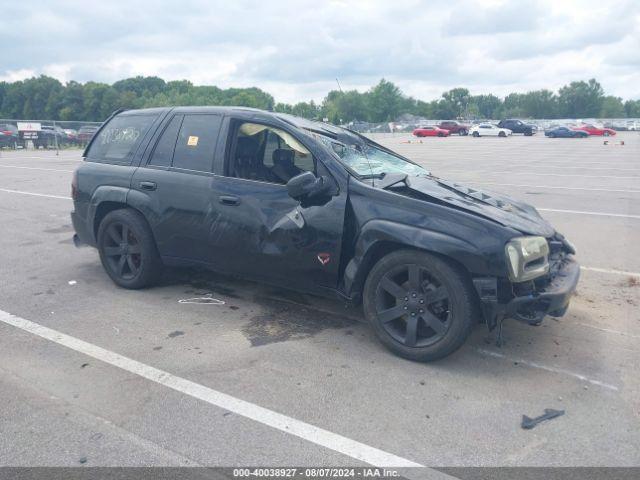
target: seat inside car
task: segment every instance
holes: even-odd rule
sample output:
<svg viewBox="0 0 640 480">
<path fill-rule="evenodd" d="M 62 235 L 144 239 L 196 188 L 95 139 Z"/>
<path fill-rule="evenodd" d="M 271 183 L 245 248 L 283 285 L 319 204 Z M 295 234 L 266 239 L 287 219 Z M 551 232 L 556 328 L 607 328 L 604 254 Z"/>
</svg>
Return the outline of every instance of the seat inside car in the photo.
<svg viewBox="0 0 640 480">
<path fill-rule="evenodd" d="M 274 150 L 272 156 L 273 162 L 272 173 L 283 183 L 287 183 L 292 178 L 302 173 L 302 170 L 295 166 L 294 162 L 295 160 L 295 151 L 290 149 L 285 149 L 279 148 Z"/>
<path fill-rule="evenodd" d="M 259 146 L 257 139 L 249 136 L 240 136 L 237 142 L 235 164 L 233 173 L 235 177 L 270 182 L 277 181 L 276 177 L 272 174 L 269 168 L 265 167 L 258 156 Z"/>
</svg>

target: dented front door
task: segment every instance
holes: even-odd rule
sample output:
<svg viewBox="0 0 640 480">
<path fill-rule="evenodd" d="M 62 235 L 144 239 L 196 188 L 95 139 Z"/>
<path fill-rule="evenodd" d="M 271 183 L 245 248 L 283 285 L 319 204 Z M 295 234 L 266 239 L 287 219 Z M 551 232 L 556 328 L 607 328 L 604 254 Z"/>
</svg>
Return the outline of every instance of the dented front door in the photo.
<svg viewBox="0 0 640 480">
<path fill-rule="evenodd" d="M 276 184 L 238 178 L 218 176 L 214 181 L 214 189 L 218 196 L 217 217 L 210 227 L 209 236 L 213 263 L 223 265 L 227 269 L 259 277 L 268 278 L 295 288 L 307 290 L 319 286 L 335 288 L 338 282 L 339 261 L 345 210 L 346 194 L 341 193 L 328 199 L 326 205 L 302 207 L 299 202 L 289 197 L 285 186 Z"/>
</svg>

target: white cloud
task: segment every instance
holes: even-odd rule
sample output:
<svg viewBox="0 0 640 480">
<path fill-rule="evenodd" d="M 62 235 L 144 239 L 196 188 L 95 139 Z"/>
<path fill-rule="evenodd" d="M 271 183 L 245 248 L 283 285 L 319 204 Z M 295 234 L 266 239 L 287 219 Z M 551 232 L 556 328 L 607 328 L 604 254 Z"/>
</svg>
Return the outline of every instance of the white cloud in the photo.
<svg viewBox="0 0 640 480">
<path fill-rule="evenodd" d="M 451 0 L 434 5 L 416 0 L 344 1 L 319 2 L 314 0 L 255 2 L 244 1 L 162 0 L 91 2 L 33 0 L 28 9 L 14 2 L 4 6 L 0 43 L 12 47 L 3 51 L 0 79 L 11 81 L 42 73 L 64 80 L 112 82 L 131 75 L 157 75 L 168 80 L 187 78 L 196 84 L 214 84 L 220 86 L 258 86 L 273 94 L 277 101 L 320 100 L 339 78 L 343 89 L 365 89 L 384 77 L 396 82 L 404 91 L 420 99 L 432 99 L 451 87 L 465 86 L 475 93 L 505 93 L 541 88 L 555 89 L 571 80 L 597 78 L 608 93 L 628 98 L 640 98 L 640 14 L 633 0 L 600 0 L 523 2 L 494 0 L 470 1 Z"/>
</svg>

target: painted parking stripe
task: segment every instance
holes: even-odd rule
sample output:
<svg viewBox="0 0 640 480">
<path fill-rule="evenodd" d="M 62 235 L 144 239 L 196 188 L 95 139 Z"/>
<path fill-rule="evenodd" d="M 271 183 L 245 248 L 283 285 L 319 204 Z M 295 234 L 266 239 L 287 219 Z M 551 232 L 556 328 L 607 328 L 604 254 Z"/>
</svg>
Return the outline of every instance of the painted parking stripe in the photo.
<svg viewBox="0 0 640 480">
<path fill-rule="evenodd" d="M 517 362 L 520 364 L 554 373 L 567 375 L 600 387 L 615 391 L 619 390 L 620 387 L 591 378 L 579 373 L 564 369 L 546 365 L 518 358 L 511 357 L 501 353 L 490 350 L 480 348 L 475 351 L 483 355 L 501 359 L 509 360 L 511 362 Z"/>
<path fill-rule="evenodd" d="M 470 182 L 465 182 L 472 185 L 487 185 L 506 186 L 526 188 L 554 189 L 565 190 L 588 191 L 600 191 L 604 192 L 627 193 L 640 193 L 640 190 L 617 189 L 597 188 L 577 187 L 555 186 L 538 185 L 518 184 L 503 183 L 489 182 L 477 182 L 474 181 Z"/>
<path fill-rule="evenodd" d="M 43 194 L 16 190 L 0 188 L 1 192 L 17 194 L 25 195 L 42 197 L 59 199 L 70 200 L 72 199 L 70 197 L 48 194 Z"/>
<path fill-rule="evenodd" d="M 535 207 L 539 211 L 554 212 L 575 214 L 586 215 L 598 216 L 613 217 L 627 218 L 640 219 L 640 215 L 634 215 L 613 213 L 601 212 L 583 211 L 571 210 L 557 209 L 541 208 Z"/>
<path fill-rule="evenodd" d="M 73 173 L 73 170 L 51 169 L 53 168 L 31 167 L 20 166 L 10 165 L 0 165 L 0 168 L 8 168 L 19 169 L 34 170 L 49 171 L 53 171 L 69 173 Z"/>
<path fill-rule="evenodd" d="M 625 180 L 640 179 L 640 176 L 619 176 L 597 175 L 564 174 L 552 173 L 540 173 L 517 171 L 477 171 L 471 172 L 468 170 L 447 170 L 446 173 L 475 173 L 492 175 L 495 174 L 522 175 L 550 176 L 565 177 L 600 178 L 621 179 Z"/>
<path fill-rule="evenodd" d="M 382 467 L 423 467 L 417 463 L 301 421 L 213 389 L 129 358 L 98 346 L 0 310 L 0 322 L 7 324 L 111 365 L 212 405 L 240 415 L 260 423 L 371 465 Z"/>
<path fill-rule="evenodd" d="M 634 272 L 618 270 L 614 269 L 610 269 L 594 267 L 589 267 L 581 266 L 581 269 L 587 271 L 591 271 L 600 273 L 620 275 L 625 276 L 636 277 L 640 278 L 640 272 Z"/>
</svg>

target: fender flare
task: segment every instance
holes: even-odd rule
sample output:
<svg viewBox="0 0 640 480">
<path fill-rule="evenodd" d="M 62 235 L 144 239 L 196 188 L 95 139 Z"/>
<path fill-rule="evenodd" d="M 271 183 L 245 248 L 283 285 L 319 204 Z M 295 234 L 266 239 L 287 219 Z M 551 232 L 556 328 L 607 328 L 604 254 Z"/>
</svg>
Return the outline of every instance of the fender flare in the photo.
<svg viewBox="0 0 640 480">
<path fill-rule="evenodd" d="M 504 259 L 501 255 L 493 255 L 467 240 L 459 238 L 443 233 L 400 223 L 383 220 L 372 220 L 364 225 L 357 238 L 353 256 L 345 267 L 343 282 L 345 292 L 348 296 L 356 298 L 360 295 L 369 271 L 377 259 L 376 255 L 381 245 L 392 245 L 396 248 L 413 248 L 438 254 L 454 261 L 459 264 L 471 274 L 502 276 L 506 270 Z"/>
<path fill-rule="evenodd" d="M 88 224 L 92 226 L 91 230 L 92 240 L 96 243 L 95 232 L 93 227 L 95 224 L 96 214 L 101 204 L 108 202 L 118 203 L 126 206 L 127 196 L 129 189 L 124 187 L 108 186 L 100 186 L 93 191 L 88 207 L 87 214 Z"/>
</svg>

